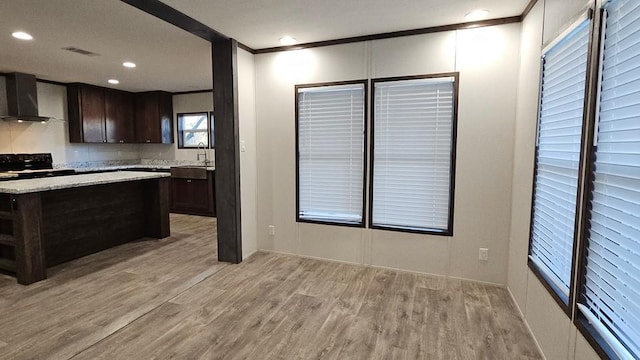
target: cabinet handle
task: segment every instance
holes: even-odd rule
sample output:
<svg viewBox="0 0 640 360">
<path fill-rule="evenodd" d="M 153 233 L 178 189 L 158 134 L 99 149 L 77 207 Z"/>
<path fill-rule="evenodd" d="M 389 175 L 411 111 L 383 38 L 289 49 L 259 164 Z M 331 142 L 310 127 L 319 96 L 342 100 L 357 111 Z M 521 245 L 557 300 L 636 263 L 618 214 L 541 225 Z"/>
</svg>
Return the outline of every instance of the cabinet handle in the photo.
<svg viewBox="0 0 640 360">
<path fill-rule="evenodd" d="M 121 140 L 118 142 L 123 143 L 124 143 L 124 140 Z"/>
<path fill-rule="evenodd" d="M 148 139 L 145 141 L 148 143 L 152 142 Z"/>
<path fill-rule="evenodd" d="M 103 143 L 106 143 L 108 141 L 105 139 L 103 139 Z"/>
<path fill-rule="evenodd" d="M 187 183 L 191 183 L 193 181 L 189 179 L 188 181 L 187 179 Z"/>
</svg>

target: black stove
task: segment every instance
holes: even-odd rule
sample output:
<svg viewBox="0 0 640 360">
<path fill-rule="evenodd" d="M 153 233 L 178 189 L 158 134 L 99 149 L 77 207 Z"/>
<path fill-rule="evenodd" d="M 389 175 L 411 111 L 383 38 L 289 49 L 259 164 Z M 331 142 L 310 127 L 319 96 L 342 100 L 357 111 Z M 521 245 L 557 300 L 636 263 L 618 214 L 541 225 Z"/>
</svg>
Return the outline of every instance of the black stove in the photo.
<svg viewBox="0 0 640 360">
<path fill-rule="evenodd" d="M 75 174 L 75 170 L 71 169 L 53 169 L 53 161 L 51 153 L 39 153 L 37 154 L 0 154 L 0 175 L 12 175 L 9 177 L 4 177 L 0 176 L 0 180 L 12 180 L 25 179 L 40 178 L 56 176 L 70 175 Z"/>
</svg>

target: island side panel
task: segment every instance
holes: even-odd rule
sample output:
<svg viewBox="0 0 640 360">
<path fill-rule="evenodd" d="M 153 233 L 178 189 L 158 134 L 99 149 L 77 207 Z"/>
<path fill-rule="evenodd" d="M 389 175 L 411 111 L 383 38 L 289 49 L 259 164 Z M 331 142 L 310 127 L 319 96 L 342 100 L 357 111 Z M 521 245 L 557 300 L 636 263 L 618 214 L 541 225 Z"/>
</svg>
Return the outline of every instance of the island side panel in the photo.
<svg viewBox="0 0 640 360">
<path fill-rule="evenodd" d="M 145 181 L 131 181 L 117 183 L 97 185 L 42 192 L 43 233 L 45 256 L 47 266 L 51 266 L 94 253 L 145 237 L 146 211 Z"/>
<path fill-rule="evenodd" d="M 16 195 L 12 197 L 13 215 L 13 229 L 15 241 L 16 273 L 18 283 L 26 285 L 42 280 L 46 278 L 46 269 L 42 233 L 42 214 L 41 193 L 31 193 L 27 194 Z"/>
<path fill-rule="evenodd" d="M 145 236 L 160 239 L 170 236 L 170 220 L 169 216 L 170 200 L 170 178 L 161 178 L 161 179 L 145 181 L 145 187 L 146 207 Z"/>
</svg>

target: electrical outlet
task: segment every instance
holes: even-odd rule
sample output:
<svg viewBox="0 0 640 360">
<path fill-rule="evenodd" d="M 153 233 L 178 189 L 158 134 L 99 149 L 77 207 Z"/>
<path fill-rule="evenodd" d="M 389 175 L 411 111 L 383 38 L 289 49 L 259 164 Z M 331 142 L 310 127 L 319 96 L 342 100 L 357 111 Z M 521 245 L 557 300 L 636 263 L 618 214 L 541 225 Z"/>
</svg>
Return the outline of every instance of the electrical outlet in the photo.
<svg viewBox="0 0 640 360">
<path fill-rule="evenodd" d="M 273 225 L 269 225 L 268 227 L 269 231 L 269 235 L 274 236 L 275 234 L 275 226 Z"/>
<path fill-rule="evenodd" d="M 488 254 L 489 249 L 487 248 L 479 248 L 479 254 L 478 259 L 482 261 L 488 261 L 489 253 Z"/>
</svg>

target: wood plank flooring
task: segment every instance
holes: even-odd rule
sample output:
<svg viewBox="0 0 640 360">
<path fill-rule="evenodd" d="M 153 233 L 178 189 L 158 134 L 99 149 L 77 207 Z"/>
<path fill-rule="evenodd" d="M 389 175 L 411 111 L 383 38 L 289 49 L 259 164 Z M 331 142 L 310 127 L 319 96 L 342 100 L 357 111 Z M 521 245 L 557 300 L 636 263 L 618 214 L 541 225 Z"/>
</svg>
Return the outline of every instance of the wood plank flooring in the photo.
<svg viewBox="0 0 640 360">
<path fill-rule="evenodd" d="M 0 359 L 370 359 L 542 359 L 505 288 L 476 283 L 260 252 L 238 266 L 216 262 L 215 219 L 172 214 L 172 237 L 162 240 L 147 240 L 128 244 L 49 269 L 49 279 L 27 287 L 17 285 L 14 278 L 0 275 Z"/>
</svg>

